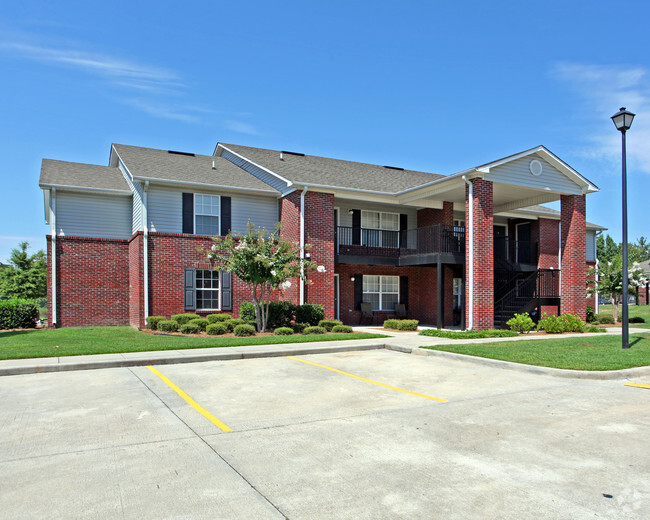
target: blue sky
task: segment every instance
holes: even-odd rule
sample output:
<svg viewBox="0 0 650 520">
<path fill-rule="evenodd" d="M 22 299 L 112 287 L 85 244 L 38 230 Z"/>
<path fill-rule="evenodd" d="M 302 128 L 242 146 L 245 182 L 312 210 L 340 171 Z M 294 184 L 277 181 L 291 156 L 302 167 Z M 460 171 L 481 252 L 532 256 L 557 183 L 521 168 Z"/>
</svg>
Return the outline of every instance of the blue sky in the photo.
<svg viewBox="0 0 650 520">
<path fill-rule="evenodd" d="M 617 241 L 621 236 L 620 136 L 609 119 L 622 105 L 638 115 L 628 135 L 629 239 L 650 235 L 646 207 L 650 184 L 650 43 L 648 28 L 650 3 L 643 1 L 434 1 L 225 2 L 53 1 L 5 2 L 0 13 L 0 116 L 0 156 L 0 262 L 19 241 L 28 239 L 34 248 L 45 247 L 42 191 L 37 187 L 42 157 L 106 165 L 111 142 L 210 154 L 220 141 L 449 174 L 543 144 L 603 190 L 587 198 L 588 220 L 606 226 Z"/>
</svg>

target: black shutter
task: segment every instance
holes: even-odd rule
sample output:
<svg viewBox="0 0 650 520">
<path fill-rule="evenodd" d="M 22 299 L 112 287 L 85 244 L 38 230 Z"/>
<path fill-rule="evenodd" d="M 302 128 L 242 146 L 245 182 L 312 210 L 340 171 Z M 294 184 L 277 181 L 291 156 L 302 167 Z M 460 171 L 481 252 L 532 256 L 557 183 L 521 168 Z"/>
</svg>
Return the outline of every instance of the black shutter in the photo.
<svg viewBox="0 0 650 520">
<path fill-rule="evenodd" d="M 221 311 L 232 311 L 232 273 L 223 271 L 221 273 Z"/>
<path fill-rule="evenodd" d="M 407 248 L 407 240 L 408 218 L 408 214 L 400 214 L 400 223 L 399 248 Z"/>
<path fill-rule="evenodd" d="M 226 236 L 231 229 L 231 197 L 221 196 L 220 200 L 221 208 L 220 218 L 221 224 L 221 236 Z"/>
<path fill-rule="evenodd" d="M 408 310 L 408 277 L 406 276 L 400 276 L 400 304 L 405 304 L 407 307 Z"/>
<path fill-rule="evenodd" d="M 195 291 L 196 287 L 195 280 L 195 269 L 184 269 L 184 306 L 185 310 L 195 310 L 196 308 Z"/>
<path fill-rule="evenodd" d="M 360 308 L 360 304 L 363 299 L 363 282 L 361 274 L 354 274 L 354 309 L 356 310 Z"/>
<path fill-rule="evenodd" d="M 361 245 L 361 210 L 352 210 L 352 245 Z"/>
<path fill-rule="evenodd" d="M 194 234 L 194 198 L 193 193 L 182 193 L 182 233 Z"/>
</svg>

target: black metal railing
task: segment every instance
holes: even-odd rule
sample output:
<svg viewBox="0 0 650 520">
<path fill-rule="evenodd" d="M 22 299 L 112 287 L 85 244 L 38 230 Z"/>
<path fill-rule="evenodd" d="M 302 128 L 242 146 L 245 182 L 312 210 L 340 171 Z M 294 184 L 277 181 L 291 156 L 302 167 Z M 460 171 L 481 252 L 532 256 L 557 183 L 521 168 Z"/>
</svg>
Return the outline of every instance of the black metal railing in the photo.
<svg viewBox="0 0 650 520">
<path fill-rule="evenodd" d="M 500 259 L 506 260 L 514 264 L 530 264 L 537 265 L 539 257 L 539 249 L 537 241 L 516 241 L 507 236 L 498 236 L 494 238 L 494 252 L 495 260 Z"/>
</svg>

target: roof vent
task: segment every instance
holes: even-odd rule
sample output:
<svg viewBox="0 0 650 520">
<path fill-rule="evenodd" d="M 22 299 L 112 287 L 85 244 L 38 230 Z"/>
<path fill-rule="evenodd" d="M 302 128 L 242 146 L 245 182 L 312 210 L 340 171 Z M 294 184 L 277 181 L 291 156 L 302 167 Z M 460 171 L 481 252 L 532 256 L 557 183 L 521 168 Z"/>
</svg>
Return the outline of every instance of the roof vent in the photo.
<svg viewBox="0 0 650 520">
<path fill-rule="evenodd" d="M 281 151 L 281 154 L 286 154 L 298 156 L 304 157 L 305 155 L 304 153 L 300 153 L 287 151 Z"/>
<path fill-rule="evenodd" d="M 168 150 L 168 153 L 171 154 L 177 155 L 188 156 L 194 157 L 195 155 L 194 153 L 182 152 L 180 151 Z"/>
<path fill-rule="evenodd" d="M 386 166 L 385 164 L 384 168 L 396 170 L 403 171 L 404 169 L 405 168 L 390 166 Z"/>
<path fill-rule="evenodd" d="M 215 170 L 216 170 L 216 162 L 214 159 L 212 162 L 212 169 Z"/>
</svg>

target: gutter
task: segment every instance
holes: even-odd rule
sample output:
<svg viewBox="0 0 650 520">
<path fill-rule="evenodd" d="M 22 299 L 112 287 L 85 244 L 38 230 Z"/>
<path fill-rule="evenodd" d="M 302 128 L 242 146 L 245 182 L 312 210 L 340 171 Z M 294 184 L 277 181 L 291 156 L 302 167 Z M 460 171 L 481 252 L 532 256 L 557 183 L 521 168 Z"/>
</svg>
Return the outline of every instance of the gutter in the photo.
<svg viewBox="0 0 650 520">
<path fill-rule="evenodd" d="M 305 196 L 308 190 L 306 185 L 300 195 L 300 249 L 301 267 L 300 272 L 301 276 L 300 283 L 300 305 L 304 305 L 305 301 L 305 289 L 304 270 L 305 248 Z"/>
<path fill-rule="evenodd" d="M 144 316 L 145 324 L 147 318 L 149 315 L 149 280 L 148 267 L 149 263 L 148 254 L 149 249 L 148 244 L 149 233 L 148 232 L 148 196 L 149 182 L 148 180 L 144 182 L 143 203 L 143 233 L 144 237 L 143 250 L 143 267 L 144 271 L 143 275 L 144 295 Z"/>
<path fill-rule="evenodd" d="M 50 219 L 52 248 L 52 279 L 51 277 L 52 285 L 52 307 L 51 326 L 56 328 L 57 318 L 57 262 L 56 239 L 56 188 L 52 188 L 50 199 Z"/>
<path fill-rule="evenodd" d="M 461 179 L 468 185 L 469 213 L 468 233 L 469 243 L 469 260 L 468 287 L 469 285 L 468 311 L 469 319 L 465 330 L 473 330 L 474 294 L 474 234 L 473 211 L 473 185 L 471 181 L 470 182 L 464 174 Z"/>
</svg>

